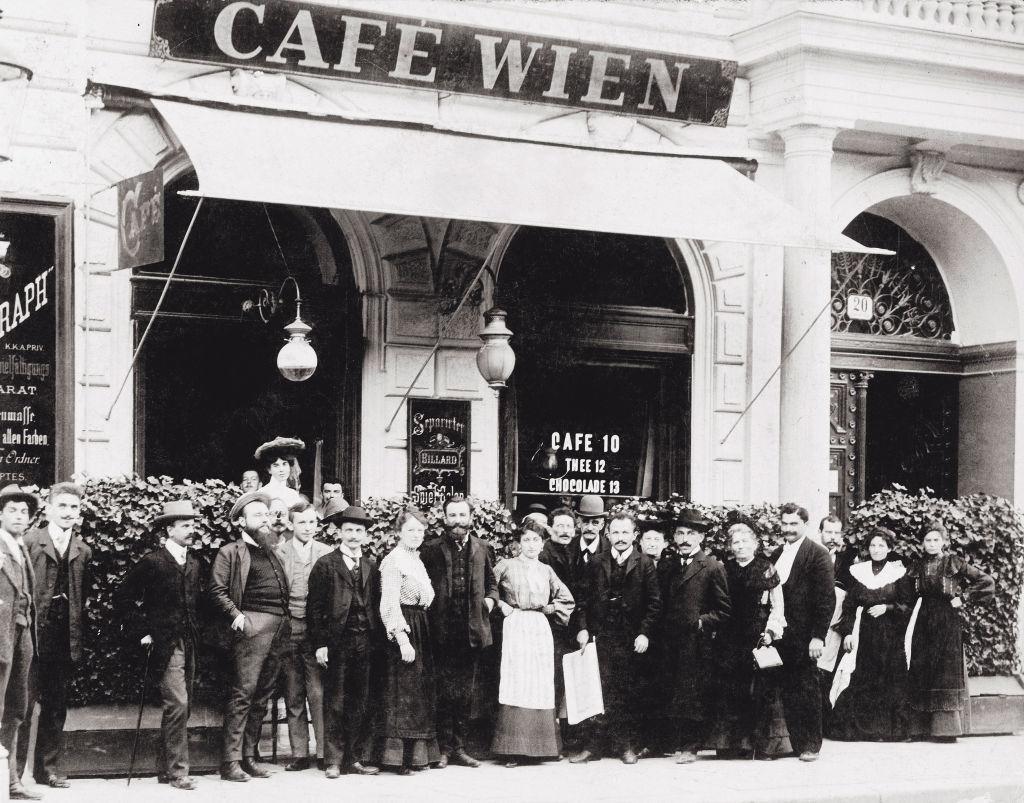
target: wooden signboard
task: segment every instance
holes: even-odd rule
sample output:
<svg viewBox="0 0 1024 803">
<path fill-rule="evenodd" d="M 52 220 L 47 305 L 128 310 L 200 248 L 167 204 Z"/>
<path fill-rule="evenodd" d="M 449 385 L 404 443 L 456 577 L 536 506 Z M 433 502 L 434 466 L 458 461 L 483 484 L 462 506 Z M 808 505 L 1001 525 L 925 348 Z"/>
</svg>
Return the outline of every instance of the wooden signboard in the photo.
<svg viewBox="0 0 1024 803">
<path fill-rule="evenodd" d="M 423 507 L 431 505 L 447 496 L 458 494 L 468 495 L 470 484 L 471 412 L 470 402 L 466 400 L 432 399 L 409 398 L 408 403 L 408 435 L 409 491 L 415 503 Z"/>
</svg>

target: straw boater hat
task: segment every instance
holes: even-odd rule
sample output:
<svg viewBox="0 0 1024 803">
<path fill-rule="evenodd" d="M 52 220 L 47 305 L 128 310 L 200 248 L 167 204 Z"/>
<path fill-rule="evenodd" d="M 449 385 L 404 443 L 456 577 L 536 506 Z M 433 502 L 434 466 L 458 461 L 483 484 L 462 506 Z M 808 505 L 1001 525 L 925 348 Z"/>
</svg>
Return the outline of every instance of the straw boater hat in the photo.
<svg viewBox="0 0 1024 803">
<path fill-rule="evenodd" d="M 325 510 L 324 521 L 331 523 L 337 526 L 347 522 L 369 526 L 373 524 L 374 520 L 366 514 L 362 507 L 354 506 L 348 506 L 342 510 L 337 510 L 336 506 L 332 513 L 332 505 L 336 500 L 332 500 Z"/>
<path fill-rule="evenodd" d="M 264 443 L 257 448 L 254 454 L 255 459 L 262 463 L 269 463 L 281 457 L 297 456 L 305 450 L 305 445 L 302 440 L 295 438 L 287 438 L 278 435 L 272 440 Z"/>
<path fill-rule="evenodd" d="M 607 514 L 605 510 L 604 500 L 599 496 L 595 495 L 584 495 L 580 501 L 577 515 L 583 519 L 588 519 L 605 518 Z"/>
<path fill-rule="evenodd" d="M 231 508 L 229 515 L 229 521 L 234 522 L 240 517 L 246 505 L 254 501 L 262 501 L 269 509 L 271 501 L 271 497 L 263 491 L 255 491 L 241 495 Z"/>
<path fill-rule="evenodd" d="M 9 484 L 0 490 L 0 511 L 6 503 L 11 501 L 18 502 L 25 502 L 28 506 L 30 516 L 34 516 L 39 508 L 39 500 L 36 495 L 22 489 L 16 484 Z"/>
<path fill-rule="evenodd" d="M 197 515 L 193 508 L 191 500 L 178 500 L 164 503 L 162 513 L 154 519 L 153 527 L 158 528 L 175 522 L 180 520 L 191 519 L 195 519 Z"/>
<path fill-rule="evenodd" d="M 672 527 L 685 527 L 697 531 L 706 532 L 713 527 L 713 523 L 707 519 L 697 510 L 688 509 L 682 511 L 677 515 L 672 523 Z"/>
</svg>

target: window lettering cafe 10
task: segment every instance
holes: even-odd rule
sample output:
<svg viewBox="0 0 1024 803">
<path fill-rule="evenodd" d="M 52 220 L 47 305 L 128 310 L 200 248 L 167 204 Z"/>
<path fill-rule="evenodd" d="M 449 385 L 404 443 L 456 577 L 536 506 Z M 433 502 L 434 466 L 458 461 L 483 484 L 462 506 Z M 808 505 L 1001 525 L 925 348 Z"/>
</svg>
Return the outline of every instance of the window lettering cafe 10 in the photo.
<svg viewBox="0 0 1024 803">
<path fill-rule="evenodd" d="M 283 0 L 225 3 L 221 0 L 166 0 L 156 5 L 150 54 L 154 57 L 288 73 L 440 90 L 721 126 L 725 127 L 736 74 L 737 62 L 587 43 L 350 10 L 331 6 L 301 5 Z"/>
<path fill-rule="evenodd" d="M 559 454 L 565 472 L 563 476 L 549 478 L 547 490 L 552 493 L 573 494 L 619 495 L 623 486 L 616 457 L 621 451 L 621 437 L 617 434 L 601 434 L 586 432 L 551 432 L 549 444 L 550 448 Z"/>
</svg>

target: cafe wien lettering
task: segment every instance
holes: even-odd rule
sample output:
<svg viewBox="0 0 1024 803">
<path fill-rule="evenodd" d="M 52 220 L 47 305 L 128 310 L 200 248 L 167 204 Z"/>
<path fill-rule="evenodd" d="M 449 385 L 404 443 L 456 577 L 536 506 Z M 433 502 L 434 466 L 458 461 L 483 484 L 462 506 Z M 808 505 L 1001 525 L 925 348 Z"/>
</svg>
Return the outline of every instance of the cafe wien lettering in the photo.
<svg viewBox="0 0 1024 803">
<path fill-rule="evenodd" d="M 151 56 L 340 79 L 417 87 L 713 125 L 725 127 L 736 74 L 736 62 L 615 47 L 422 20 L 278 0 L 227 2 L 220 0 L 167 0 L 156 5 Z"/>
</svg>

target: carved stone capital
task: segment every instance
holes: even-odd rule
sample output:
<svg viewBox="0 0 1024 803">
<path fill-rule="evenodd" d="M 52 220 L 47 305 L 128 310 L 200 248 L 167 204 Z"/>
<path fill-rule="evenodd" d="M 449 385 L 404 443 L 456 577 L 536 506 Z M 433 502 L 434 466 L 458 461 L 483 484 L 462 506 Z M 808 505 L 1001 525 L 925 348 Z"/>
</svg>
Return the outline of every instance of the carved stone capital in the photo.
<svg viewBox="0 0 1024 803">
<path fill-rule="evenodd" d="M 945 152 L 930 150 L 915 150 L 910 153 L 911 170 L 910 181 L 912 193 L 934 195 L 937 191 L 938 185 L 949 158 Z"/>
</svg>

